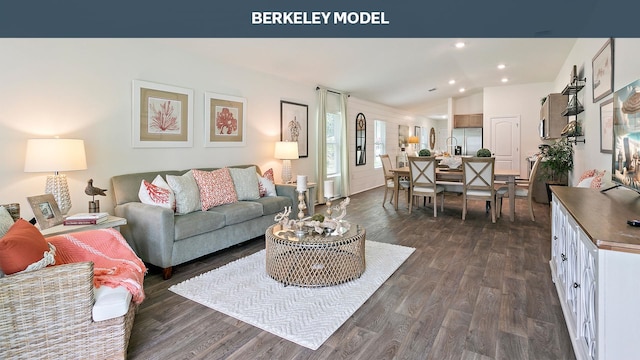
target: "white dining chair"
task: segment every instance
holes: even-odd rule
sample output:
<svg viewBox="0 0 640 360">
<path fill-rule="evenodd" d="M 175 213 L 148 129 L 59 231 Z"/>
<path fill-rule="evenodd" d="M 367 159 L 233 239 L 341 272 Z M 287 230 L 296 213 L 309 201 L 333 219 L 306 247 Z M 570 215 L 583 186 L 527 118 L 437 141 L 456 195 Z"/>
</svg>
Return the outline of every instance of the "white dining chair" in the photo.
<svg viewBox="0 0 640 360">
<path fill-rule="evenodd" d="M 415 157 L 412 156 L 408 157 L 410 174 L 409 197 L 409 213 L 411 214 L 414 200 L 417 196 L 433 198 L 433 207 L 434 217 L 437 217 L 437 195 L 441 193 L 441 211 L 444 211 L 444 186 L 438 185 L 436 183 L 436 169 L 437 163 L 434 157 Z"/>
<path fill-rule="evenodd" d="M 390 158 L 388 154 L 379 155 L 382 163 L 384 179 L 385 183 L 385 191 L 382 205 L 384 206 L 389 190 L 391 190 L 391 196 L 389 202 L 392 203 L 393 201 L 395 187 L 394 178 L 395 178 L 393 172 L 391 172 L 392 166 Z M 399 183 L 399 188 L 402 190 L 407 190 L 409 186 L 409 181 L 400 180 Z"/>
<path fill-rule="evenodd" d="M 537 175 L 542 156 L 538 156 L 535 161 L 531 169 L 530 178 L 528 181 L 517 181 L 515 189 L 515 198 L 526 198 L 528 203 L 528 207 L 531 220 L 535 222 L 535 218 L 533 208 L 533 195 L 532 187 Z M 504 186 L 496 189 L 496 194 L 498 211 L 497 216 L 501 217 L 503 198 L 509 198 L 508 187 Z"/>
<path fill-rule="evenodd" d="M 467 200 L 481 200 L 490 203 L 490 209 L 492 217 L 492 222 L 496 223 L 496 198 L 494 185 L 495 167 L 495 157 L 462 157 L 463 175 L 463 201 L 462 220 L 465 220 L 467 211 Z"/>
</svg>

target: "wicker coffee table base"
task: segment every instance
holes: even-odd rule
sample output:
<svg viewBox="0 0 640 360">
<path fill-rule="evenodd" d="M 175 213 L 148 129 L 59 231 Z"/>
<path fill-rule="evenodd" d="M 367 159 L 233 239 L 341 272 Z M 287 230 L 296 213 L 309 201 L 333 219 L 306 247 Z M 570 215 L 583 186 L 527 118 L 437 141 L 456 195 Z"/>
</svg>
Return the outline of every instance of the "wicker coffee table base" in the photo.
<svg viewBox="0 0 640 360">
<path fill-rule="evenodd" d="M 359 278 L 365 270 L 365 233 L 364 228 L 352 236 L 340 237 L 325 237 L 317 236 L 297 241 L 293 241 L 279 238 L 273 235 L 273 226 L 266 231 L 266 268 L 267 274 L 277 281 L 287 285 L 310 287 L 332 286 Z"/>
</svg>

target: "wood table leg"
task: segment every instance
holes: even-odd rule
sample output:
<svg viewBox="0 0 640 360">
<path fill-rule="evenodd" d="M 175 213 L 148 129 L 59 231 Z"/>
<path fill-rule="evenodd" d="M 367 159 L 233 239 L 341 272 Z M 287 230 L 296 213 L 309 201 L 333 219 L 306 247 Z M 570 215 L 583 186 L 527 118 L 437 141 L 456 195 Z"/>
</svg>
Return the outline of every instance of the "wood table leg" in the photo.
<svg viewBox="0 0 640 360">
<path fill-rule="evenodd" d="M 394 209 L 397 210 L 398 210 L 398 206 L 399 186 L 399 176 L 397 172 L 395 172 L 394 175 Z"/>
<path fill-rule="evenodd" d="M 508 187 L 509 197 L 510 209 L 509 207 L 510 215 L 510 220 L 513 222 L 515 218 L 515 176 L 510 176 L 508 180 Z"/>
</svg>

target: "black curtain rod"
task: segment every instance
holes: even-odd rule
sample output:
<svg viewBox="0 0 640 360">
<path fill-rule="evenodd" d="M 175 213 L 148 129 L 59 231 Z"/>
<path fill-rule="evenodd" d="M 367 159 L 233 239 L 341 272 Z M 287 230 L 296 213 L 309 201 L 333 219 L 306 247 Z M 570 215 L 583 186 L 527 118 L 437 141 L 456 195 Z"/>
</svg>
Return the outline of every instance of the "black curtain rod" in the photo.
<svg viewBox="0 0 640 360">
<path fill-rule="evenodd" d="M 341 95 L 341 93 L 333 90 L 327 89 L 327 91 L 335 94 Z M 320 89 L 320 88 L 318 85 L 315 90 L 316 90 L 316 91 Z M 350 94 L 347 94 L 347 97 L 350 97 Z"/>
</svg>

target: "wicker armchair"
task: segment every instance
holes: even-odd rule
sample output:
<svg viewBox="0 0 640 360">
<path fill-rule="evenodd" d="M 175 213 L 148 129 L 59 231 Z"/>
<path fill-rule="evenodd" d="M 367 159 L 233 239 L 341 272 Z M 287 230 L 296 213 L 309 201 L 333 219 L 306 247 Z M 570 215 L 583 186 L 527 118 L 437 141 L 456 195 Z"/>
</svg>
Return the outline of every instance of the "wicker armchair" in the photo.
<svg viewBox="0 0 640 360">
<path fill-rule="evenodd" d="M 88 262 L 48 267 L 40 270 L 0 278 L 0 345 L 0 359 L 125 359 L 136 307 L 132 302 L 126 315 L 117 318 L 98 322 L 92 321 L 92 307 L 94 303 L 93 280 L 93 264 Z"/>
</svg>

